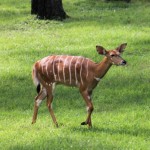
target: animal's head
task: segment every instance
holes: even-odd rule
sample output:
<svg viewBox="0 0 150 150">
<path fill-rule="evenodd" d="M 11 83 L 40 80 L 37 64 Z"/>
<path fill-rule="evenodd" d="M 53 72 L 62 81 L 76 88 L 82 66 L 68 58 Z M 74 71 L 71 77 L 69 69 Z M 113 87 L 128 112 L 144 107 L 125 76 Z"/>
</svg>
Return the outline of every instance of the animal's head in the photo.
<svg viewBox="0 0 150 150">
<path fill-rule="evenodd" d="M 104 48 L 101 46 L 96 46 L 96 48 L 97 52 L 101 55 L 105 55 L 108 59 L 111 64 L 118 65 L 126 65 L 127 62 L 121 57 L 121 55 L 126 47 L 127 45 L 127 43 L 124 43 L 120 45 L 120 46 L 113 50 L 108 50 L 108 51 Z"/>
</svg>

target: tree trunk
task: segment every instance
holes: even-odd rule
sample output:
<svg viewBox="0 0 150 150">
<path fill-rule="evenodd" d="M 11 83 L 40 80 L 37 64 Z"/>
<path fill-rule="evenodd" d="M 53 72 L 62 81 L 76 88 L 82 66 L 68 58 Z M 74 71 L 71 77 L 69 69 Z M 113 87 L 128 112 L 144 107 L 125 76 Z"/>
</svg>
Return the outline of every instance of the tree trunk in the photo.
<svg viewBox="0 0 150 150">
<path fill-rule="evenodd" d="M 31 14 L 37 14 L 38 6 L 38 0 L 31 0 Z"/>
<path fill-rule="evenodd" d="M 67 18 L 68 17 L 63 8 L 62 0 L 32 0 L 31 3 L 31 14 L 37 14 L 37 18 L 40 19 L 53 19 L 62 20 Z"/>
</svg>

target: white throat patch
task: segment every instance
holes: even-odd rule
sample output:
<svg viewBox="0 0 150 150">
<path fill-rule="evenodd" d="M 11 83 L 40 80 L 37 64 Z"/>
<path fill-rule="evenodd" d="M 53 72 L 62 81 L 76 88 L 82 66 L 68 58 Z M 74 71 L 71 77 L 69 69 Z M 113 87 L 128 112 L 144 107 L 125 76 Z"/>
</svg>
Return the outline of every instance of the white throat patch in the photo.
<svg viewBox="0 0 150 150">
<path fill-rule="evenodd" d="M 100 81 L 102 79 L 95 77 L 93 78 L 97 81 Z"/>
</svg>

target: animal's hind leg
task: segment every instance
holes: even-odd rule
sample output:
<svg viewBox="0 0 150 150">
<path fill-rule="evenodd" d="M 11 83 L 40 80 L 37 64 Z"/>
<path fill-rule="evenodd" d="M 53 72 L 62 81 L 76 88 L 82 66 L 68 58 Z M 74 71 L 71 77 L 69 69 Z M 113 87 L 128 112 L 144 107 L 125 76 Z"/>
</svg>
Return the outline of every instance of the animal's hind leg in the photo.
<svg viewBox="0 0 150 150">
<path fill-rule="evenodd" d="M 53 121 L 57 128 L 58 126 L 58 124 L 55 116 L 52 108 L 53 94 L 53 92 L 55 84 L 53 83 L 52 87 L 49 87 L 47 93 L 48 93 L 47 98 L 47 106 Z"/>
<path fill-rule="evenodd" d="M 44 88 L 42 88 L 42 89 L 38 95 L 37 97 L 36 95 L 34 106 L 34 111 L 32 120 L 32 124 L 34 124 L 36 122 L 38 111 L 38 109 L 43 99 L 45 99 L 47 95 L 46 89 Z"/>
<path fill-rule="evenodd" d="M 55 116 L 52 108 L 52 104 L 53 96 L 51 95 L 50 94 L 47 98 L 47 106 L 53 121 L 56 126 L 57 128 L 58 126 L 58 124 Z"/>
</svg>

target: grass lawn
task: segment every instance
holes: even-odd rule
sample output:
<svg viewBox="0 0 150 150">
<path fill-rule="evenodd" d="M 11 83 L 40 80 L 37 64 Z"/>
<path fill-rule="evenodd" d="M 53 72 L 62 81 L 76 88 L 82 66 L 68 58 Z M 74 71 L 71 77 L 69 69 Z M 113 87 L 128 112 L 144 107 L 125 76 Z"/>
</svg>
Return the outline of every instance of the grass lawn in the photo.
<svg viewBox="0 0 150 150">
<path fill-rule="evenodd" d="M 146 150 L 150 150 L 150 22 L 149 18 L 150 14 L 150 2 L 143 0 L 131 0 L 131 3 L 119 2 L 109 2 L 107 3 L 102 0 L 63 0 L 64 8 L 67 13 L 72 18 L 62 21 L 35 20 L 35 16 L 30 15 L 30 0 L 0 0 L 0 150 L 14 150 L 18 149 L 25 150 L 45 149 L 58 150 L 82 149 L 91 150 L 106 150 L 119 149 Z M 35 87 L 32 82 L 31 75 L 32 66 L 34 62 L 48 55 L 55 54 L 81 55 L 89 58 L 96 62 L 100 62 L 103 57 L 98 55 L 95 49 L 95 45 L 101 45 L 108 49 L 115 48 L 125 42 L 129 43 L 122 57 L 129 63 L 126 67 L 119 67 L 113 66 L 94 91 L 93 96 L 94 111 L 92 116 L 93 124 L 93 128 L 89 129 L 85 126 L 79 124 L 85 120 L 86 114 L 85 104 L 77 89 L 63 86 L 57 86 L 55 92 L 55 96 L 53 104 L 54 111 L 59 124 L 59 128 L 54 127 L 44 100 L 41 106 L 36 124 L 31 125 L 33 110 L 34 98 L 36 95 Z"/>
</svg>

